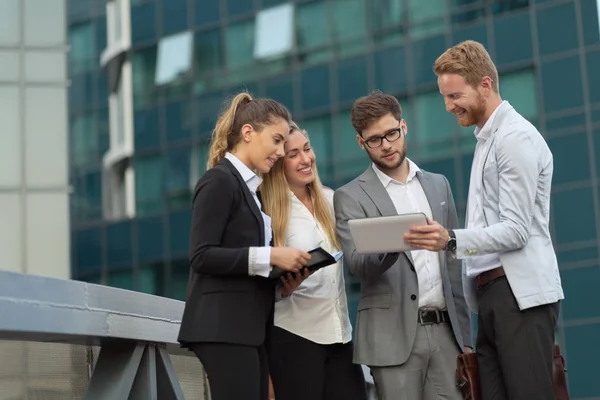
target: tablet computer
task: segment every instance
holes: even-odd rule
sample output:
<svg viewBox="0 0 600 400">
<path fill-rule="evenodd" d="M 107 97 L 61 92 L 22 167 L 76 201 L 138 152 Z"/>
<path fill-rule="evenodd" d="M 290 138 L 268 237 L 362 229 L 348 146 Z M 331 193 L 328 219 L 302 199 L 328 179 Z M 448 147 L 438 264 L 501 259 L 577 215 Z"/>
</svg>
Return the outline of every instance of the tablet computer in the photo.
<svg viewBox="0 0 600 400">
<path fill-rule="evenodd" d="M 392 216 L 379 217 L 355 219 L 348 221 L 349 228 L 354 241 L 357 253 L 393 253 L 412 250 L 413 248 L 404 241 L 404 235 L 409 232 L 410 228 L 417 225 L 423 225 L 427 224 L 425 213 L 411 213 Z"/>
</svg>

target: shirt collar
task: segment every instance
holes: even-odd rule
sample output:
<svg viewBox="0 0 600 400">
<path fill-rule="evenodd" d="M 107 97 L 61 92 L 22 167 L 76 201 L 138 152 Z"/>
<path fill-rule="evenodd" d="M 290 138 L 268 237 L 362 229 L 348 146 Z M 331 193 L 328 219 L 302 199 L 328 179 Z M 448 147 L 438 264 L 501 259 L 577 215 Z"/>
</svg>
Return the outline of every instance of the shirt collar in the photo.
<svg viewBox="0 0 600 400">
<path fill-rule="evenodd" d="M 239 173 L 251 192 L 256 192 L 258 188 L 262 182 L 262 178 L 258 176 L 240 160 L 236 156 L 229 152 L 227 152 L 225 156 L 233 165 Z"/>
<path fill-rule="evenodd" d="M 482 128 L 480 130 L 477 126 L 475 129 L 474 134 L 478 140 L 486 141 L 491 136 L 493 124 L 495 118 L 499 109 L 507 101 L 503 100 L 493 112 L 488 119 Z"/>
<path fill-rule="evenodd" d="M 387 187 L 392 181 L 398 184 L 403 184 L 393 179 L 383 172 L 373 163 L 372 167 L 375 173 L 383 185 L 386 189 Z M 406 158 L 409 168 L 409 172 L 407 178 L 406 183 L 408 183 L 415 177 L 418 172 L 421 172 L 420 168 L 410 159 Z"/>
</svg>

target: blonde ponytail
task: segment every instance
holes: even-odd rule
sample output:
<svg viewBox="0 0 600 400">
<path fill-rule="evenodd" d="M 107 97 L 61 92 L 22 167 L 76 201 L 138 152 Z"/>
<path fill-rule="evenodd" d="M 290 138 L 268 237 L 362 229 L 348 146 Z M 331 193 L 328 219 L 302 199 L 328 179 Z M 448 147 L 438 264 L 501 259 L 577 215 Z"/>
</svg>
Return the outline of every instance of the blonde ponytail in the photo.
<svg viewBox="0 0 600 400">
<path fill-rule="evenodd" d="M 250 103 L 253 99 L 251 95 L 246 92 L 242 92 L 233 97 L 229 105 L 221 114 L 212 133 L 211 143 L 208 156 L 207 169 L 214 167 L 225 155 L 228 150 L 232 149 L 239 139 L 240 132 L 233 132 L 236 114 L 240 106 Z"/>
</svg>

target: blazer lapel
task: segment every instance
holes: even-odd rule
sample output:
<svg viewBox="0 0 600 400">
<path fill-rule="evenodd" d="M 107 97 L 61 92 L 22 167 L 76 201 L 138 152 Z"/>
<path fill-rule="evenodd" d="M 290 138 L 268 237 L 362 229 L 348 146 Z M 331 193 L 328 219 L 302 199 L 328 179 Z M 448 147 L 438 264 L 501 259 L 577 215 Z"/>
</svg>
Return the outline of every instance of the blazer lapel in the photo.
<svg viewBox="0 0 600 400">
<path fill-rule="evenodd" d="M 369 196 L 377 208 L 381 216 L 393 216 L 398 214 L 394 205 L 387 191 L 373 170 L 371 165 L 359 178 L 360 185 L 368 196 Z M 409 251 L 404 253 L 410 263 L 414 265 L 411 253 Z"/>
<path fill-rule="evenodd" d="M 260 246 L 264 246 L 265 238 L 265 234 L 264 221 L 260 210 L 257 205 L 255 200 L 246 183 L 239 172 L 231 162 L 225 158 L 223 158 L 222 161 L 231 171 L 237 179 L 241 186 L 244 197 L 246 201 L 258 223 L 260 228 L 259 239 L 260 237 Z"/>
</svg>

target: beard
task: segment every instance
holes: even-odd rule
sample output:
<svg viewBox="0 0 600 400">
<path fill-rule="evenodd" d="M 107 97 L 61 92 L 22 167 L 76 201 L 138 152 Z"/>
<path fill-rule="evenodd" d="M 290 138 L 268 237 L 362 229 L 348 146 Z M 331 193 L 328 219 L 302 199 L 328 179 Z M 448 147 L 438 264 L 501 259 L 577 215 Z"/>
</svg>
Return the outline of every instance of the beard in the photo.
<svg viewBox="0 0 600 400">
<path fill-rule="evenodd" d="M 406 158 L 407 148 L 407 144 L 405 140 L 402 149 L 398 150 L 394 149 L 390 149 L 390 151 L 383 153 L 378 157 L 374 155 L 367 150 L 367 153 L 371 161 L 378 167 L 382 170 L 394 170 L 402 165 Z M 399 157 L 397 161 L 387 161 L 384 157 L 394 153 L 398 153 Z"/>
<path fill-rule="evenodd" d="M 479 93 L 475 103 L 474 104 L 462 109 L 465 111 L 465 116 L 461 118 L 457 118 L 458 124 L 464 127 L 469 127 L 477 124 L 484 119 L 486 112 L 487 107 L 487 103 L 484 97 Z"/>
</svg>

